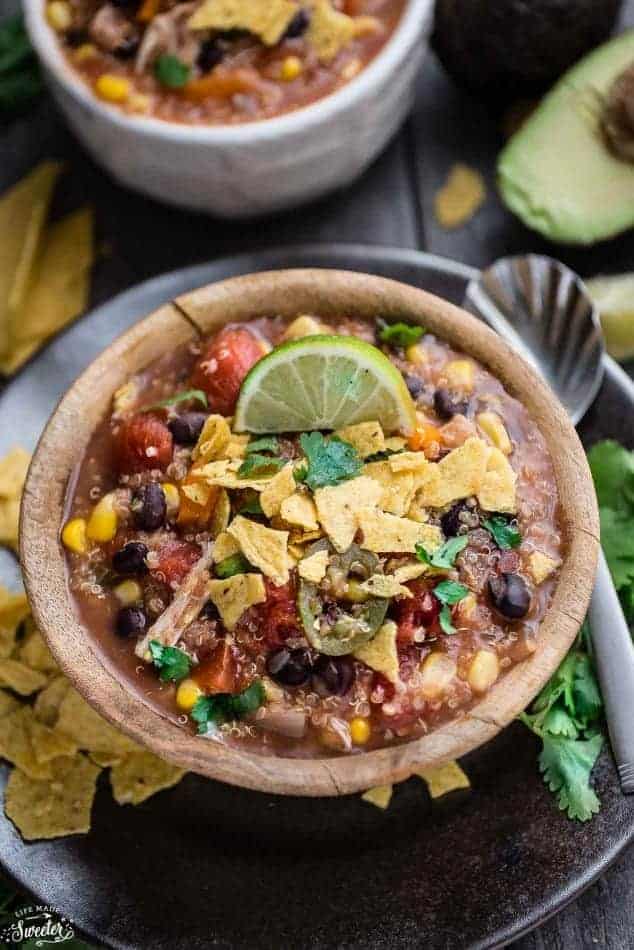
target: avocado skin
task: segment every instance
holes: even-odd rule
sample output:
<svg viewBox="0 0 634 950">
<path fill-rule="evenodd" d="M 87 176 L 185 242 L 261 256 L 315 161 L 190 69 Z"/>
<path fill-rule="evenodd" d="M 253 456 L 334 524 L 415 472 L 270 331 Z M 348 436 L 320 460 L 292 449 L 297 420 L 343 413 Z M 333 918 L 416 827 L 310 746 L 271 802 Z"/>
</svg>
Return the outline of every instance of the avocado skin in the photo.
<svg viewBox="0 0 634 950">
<path fill-rule="evenodd" d="M 532 96 L 544 91 L 582 55 L 606 39 L 612 31 L 623 0 L 436 0 L 435 17 L 432 45 L 445 68 L 459 84 L 492 102 L 502 104 L 520 96 Z"/>
</svg>

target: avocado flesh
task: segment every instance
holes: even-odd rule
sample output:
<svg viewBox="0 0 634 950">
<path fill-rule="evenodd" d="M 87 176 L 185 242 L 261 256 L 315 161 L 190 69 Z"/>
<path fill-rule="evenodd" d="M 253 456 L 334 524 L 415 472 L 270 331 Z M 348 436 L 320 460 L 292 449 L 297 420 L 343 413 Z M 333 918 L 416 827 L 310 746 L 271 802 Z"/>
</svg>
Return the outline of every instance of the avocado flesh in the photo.
<svg viewBox="0 0 634 950">
<path fill-rule="evenodd" d="M 562 78 L 503 150 L 498 161 L 498 181 L 504 202 L 525 224 L 552 241 L 570 244 L 590 244 L 613 236 L 634 226 L 634 164 L 617 158 L 607 148 L 601 126 L 601 107 L 615 79 L 634 62 L 634 29 L 603 45 L 582 60 Z"/>
</svg>

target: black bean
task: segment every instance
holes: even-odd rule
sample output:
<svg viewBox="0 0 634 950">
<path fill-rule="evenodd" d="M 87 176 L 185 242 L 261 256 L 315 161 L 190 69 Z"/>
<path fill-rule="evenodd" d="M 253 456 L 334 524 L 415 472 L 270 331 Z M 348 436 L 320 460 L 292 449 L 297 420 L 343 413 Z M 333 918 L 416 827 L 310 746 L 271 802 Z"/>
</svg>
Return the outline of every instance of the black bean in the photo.
<svg viewBox="0 0 634 950">
<path fill-rule="evenodd" d="M 454 537 L 458 534 L 462 524 L 460 518 L 461 512 L 468 510 L 464 502 L 459 502 L 441 517 L 441 527 L 443 532 L 446 537 Z"/>
<path fill-rule="evenodd" d="M 132 497 L 131 508 L 136 526 L 144 530 L 151 531 L 156 530 L 165 523 L 167 505 L 165 495 L 160 483 L 152 482 L 139 488 Z"/>
<path fill-rule="evenodd" d="M 290 22 L 284 35 L 284 39 L 290 39 L 299 37 L 305 32 L 310 22 L 310 14 L 302 7 L 294 16 Z"/>
<path fill-rule="evenodd" d="M 200 619 L 209 620 L 216 620 L 220 619 L 219 613 L 213 601 L 209 600 L 204 606 L 201 611 L 199 615 Z"/>
<path fill-rule="evenodd" d="M 512 619 L 520 619 L 526 615 L 530 606 L 530 595 L 526 583 L 520 575 L 511 573 L 502 573 L 502 574 L 489 578 L 488 586 L 493 604 L 496 610 L 505 617 Z"/>
<path fill-rule="evenodd" d="M 434 407 L 437 414 L 443 419 L 449 419 L 458 414 L 465 414 L 468 407 L 468 401 L 458 399 L 445 388 L 441 387 L 435 391 L 434 398 Z"/>
<path fill-rule="evenodd" d="M 88 41 L 88 35 L 85 29 L 72 28 L 64 33 L 64 39 L 68 46 L 75 48 L 82 45 Z"/>
<path fill-rule="evenodd" d="M 132 57 L 138 50 L 140 43 L 140 37 L 135 34 L 131 34 L 124 39 L 116 48 L 114 51 L 115 56 L 120 59 L 127 59 Z"/>
<path fill-rule="evenodd" d="M 411 374 L 405 374 L 404 379 L 410 395 L 415 399 L 420 395 L 424 388 L 424 383 L 417 377 Z"/>
<path fill-rule="evenodd" d="M 118 636 L 126 638 L 133 637 L 137 637 L 144 633 L 147 627 L 147 617 L 145 611 L 139 607 L 125 607 L 119 610 L 116 620 L 115 629 Z"/>
<path fill-rule="evenodd" d="M 353 664 L 348 656 L 335 658 L 320 654 L 313 667 L 311 679 L 312 686 L 316 693 L 324 698 L 330 695 L 343 696 L 350 688 L 353 677 Z"/>
<path fill-rule="evenodd" d="M 214 67 L 220 63 L 224 56 L 225 51 L 218 41 L 210 39 L 205 41 L 202 45 L 197 58 L 197 65 L 203 73 L 211 71 Z"/>
<path fill-rule="evenodd" d="M 148 570 L 146 559 L 148 552 L 147 546 L 141 542 L 131 541 L 114 554 L 112 561 L 113 568 L 119 574 L 128 576 L 144 574 Z"/>
<path fill-rule="evenodd" d="M 168 427 L 176 443 L 186 445 L 192 445 L 196 443 L 207 417 L 204 413 L 196 412 L 186 412 L 169 420 Z"/>
<path fill-rule="evenodd" d="M 267 659 L 266 665 L 267 671 L 272 678 L 281 685 L 297 687 L 303 685 L 308 681 L 311 669 L 311 658 L 308 650 L 302 648 L 293 650 L 282 647 L 271 653 Z"/>
</svg>

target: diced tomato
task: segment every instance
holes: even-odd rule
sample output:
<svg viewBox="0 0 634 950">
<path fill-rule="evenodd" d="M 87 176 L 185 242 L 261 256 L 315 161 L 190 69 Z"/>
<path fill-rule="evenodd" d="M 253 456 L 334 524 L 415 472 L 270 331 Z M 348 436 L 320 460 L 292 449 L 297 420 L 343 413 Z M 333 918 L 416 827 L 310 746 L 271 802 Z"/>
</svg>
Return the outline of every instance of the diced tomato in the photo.
<svg viewBox="0 0 634 950">
<path fill-rule="evenodd" d="M 262 345 L 249 330 L 242 328 L 228 328 L 219 332 L 211 341 L 195 366 L 191 380 L 192 386 L 203 390 L 208 396 L 210 408 L 215 412 L 229 416 L 234 410 L 241 384 L 251 367 L 264 355 Z"/>
<path fill-rule="evenodd" d="M 407 585 L 413 594 L 412 598 L 404 599 L 397 602 L 396 607 L 396 618 L 398 626 L 397 639 L 399 643 L 415 643 L 415 634 L 422 629 L 429 630 L 437 620 L 440 610 L 440 604 L 438 600 L 428 589 L 424 581 L 419 580 L 411 582 Z"/>
<path fill-rule="evenodd" d="M 115 441 L 115 450 L 119 470 L 123 473 L 132 474 L 155 469 L 165 470 L 172 460 L 173 454 L 173 437 L 166 424 L 155 416 L 143 413 L 133 416 L 122 423 Z"/>
<path fill-rule="evenodd" d="M 171 586 L 180 584 L 183 579 L 199 559 L 201 555 L 199 547 L 193 543 L 176 539 L 169 539 L 162 542 L 157 549 L 158 563 L 151 566 L 151 573 Z"/>
<path fill-rule="evenodd" d="M 288 637 L 302 635 L 303 629 L 297 610 L 296 601 L 296 589 L 294 581 L 290 580 L 286 585 L 276 587 L 269 579 L 265 579 L 267 599 L 260 609 L 262 618 L 262 628 L 265 643 L 269 646 L 281 646 Z"/>
<path fill-rule="evenodd" d="M 206 694 L 228 693 L 237 693 L 238 681 L 238 667 L 231 646 L 225 642 L 220 642 L 208 660 L 203 661 L 196 669 L 192 676 L 195 681 Z"/>
</svg>

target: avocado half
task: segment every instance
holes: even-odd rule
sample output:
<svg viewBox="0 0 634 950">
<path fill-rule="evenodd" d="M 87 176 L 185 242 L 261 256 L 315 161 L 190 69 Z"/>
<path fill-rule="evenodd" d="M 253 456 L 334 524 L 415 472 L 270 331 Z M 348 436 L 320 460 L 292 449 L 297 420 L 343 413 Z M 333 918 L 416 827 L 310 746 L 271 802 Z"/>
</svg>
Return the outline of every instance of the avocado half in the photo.
<svg viewBox="0 0 634 950">
<path fill-rule="evenodd" d="M 498 181 L 503 201 L 525 224 L 555 242 L 587 245 L 613 236 L 634 226 L 634 162 L 617 156 L 609 146 L 603 123 L 607 103 L 615 81 L 634 64 L 634 29 L 599 47 L 567 72 L 501 152 L 498 162 Z"/>
</svg>

